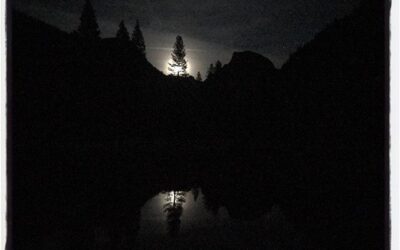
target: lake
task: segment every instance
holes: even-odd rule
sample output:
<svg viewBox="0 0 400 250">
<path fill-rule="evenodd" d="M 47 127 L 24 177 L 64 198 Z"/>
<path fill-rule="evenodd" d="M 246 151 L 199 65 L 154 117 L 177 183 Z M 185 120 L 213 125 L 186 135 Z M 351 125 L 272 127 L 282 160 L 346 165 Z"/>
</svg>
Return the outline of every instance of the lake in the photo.
<svg viewBox="0 0 400 250">
<path fill-rule="evenodd" d="M 211 201 L 205 196 L 200 188 L 195 188 L 184 191 L 164 191 L 159 193 L 147 201 L 141 209 L 140 227 L 137 236 L 135 246 L 139 249 L 218 249 L 227 248 L 231 249 L 256 248 L 275 248 L 284 249 L 293 243 L 293 239 L 287 237 L 292 234 L 290 226 L 280 210 L 279 206 L 274 206 L 268 211 L 254 219 L 239 219 L 231 217 L 228 210 L 224 206 L 214 209 Z"/>
</svg>

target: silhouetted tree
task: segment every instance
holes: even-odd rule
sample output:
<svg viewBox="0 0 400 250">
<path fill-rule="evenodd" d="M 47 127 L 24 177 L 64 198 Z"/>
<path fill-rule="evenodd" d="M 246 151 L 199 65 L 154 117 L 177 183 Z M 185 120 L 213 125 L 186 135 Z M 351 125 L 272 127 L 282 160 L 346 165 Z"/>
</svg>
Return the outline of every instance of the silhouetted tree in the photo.
<svg viewBox="0 0 400 250">
<path fill-rule="evenodd" d="M 143 34 L 140 28 L 139 20 L 136 20 L 136 24 L 132 35 L 132 40 L 138 50 L 144 55 L 145 55 L 145 44 Z"/>
<path fill-rule="evenodd" d="M 129 41 L 130 39 L 129 34 L 127 30 L 123 20 L 122 20 L 119 25 L 119 30 L 117 32 L 116 37 L 121 40 L 125 41 Z"/>
<path fill-rule="evenodd" d="M 199 194 L 199 188 L 193 188 L 192 190 L 194 201 L 197 201 Z"/>
<path fill-rule="evenodd" d="M 93 7 L 89 0 L 86 0 L 80 19 L 80 24 L 78 28 L 78 34 L 83 38 L 86 40 L 95 40 L 99 39 L 99 35 L 100 33 L 95 14 Z"/>
<path fill-rule="evenodd" d="M 207 72 L 207 79 L 211 79 L 209 78 L 215 73 L 215 69 L 214 64 L 210 64 L 209 68 Z"/>
<path fill-rule="evenodd" d="M 202 77 L 200 72 L 198 72 L 196 78 L 197 81 L 202 81 Z"/>
<path fill-rule="evenodd" d="M 214 195 L 214 196 L 211 194 L 207 194 L 209 195 L 204 194 L 203 199 L 204 205 L 207 210 L 211 212 L 215 215 L 217 215 L 220 207 L 220 202 L 218 198 Z"/>
<path fill-rule="evenodd" d="M 166 203 L 163 207 L 166 214 L 167 219 L 168 233 L 173 237 L 177 235 L 179 231 L 180 225 L 180 218 L 183 212 L 183 203 L 186 201 L 184 195 L 185 197 L 185 192 L 181 191 L 171 191 L 167 193 L 167 198 L 165 199 Z"/>
<path fill-rule="evenodd" d="M 185 59 L 186 54 L 182 37 L 178 35 L 176 38 L 176 42 L 175 42 L 173 51 L 171 54 L 173 63 L 169 63 L 169 65 L 168 70 L 173 74 L 179 76 L 187 76 L 187 72 L 186 71 L 187 67 L 187 63 Z"/>
<path fill-rule="evenodd" d="M 215 65 L 215 67 L 214 74 L 219 72 L 222 68 L 222 64 L 218 59 Z"/>
</svg>

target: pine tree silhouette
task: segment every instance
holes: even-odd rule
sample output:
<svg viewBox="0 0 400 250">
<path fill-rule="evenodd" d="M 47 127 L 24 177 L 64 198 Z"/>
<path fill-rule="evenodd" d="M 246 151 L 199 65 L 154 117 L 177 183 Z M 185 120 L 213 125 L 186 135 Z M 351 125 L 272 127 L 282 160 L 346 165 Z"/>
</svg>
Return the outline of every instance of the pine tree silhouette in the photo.
<svg viewBox="0 0 400 250">
<path fill-rule="evenodd" d="M 129 41 L 130 39 L 129 33 L 128 32 L 126 28 L 123 20 L 122 20 L 119 25 L 119 30 L 117 32 L 116 37 L 121 40 L 124 41 Z"/>
<path fill-rule="evenodd" d="M 218 59 L 215 65 L 215 68 L 213 73 L 215 74 L 219 72 L 222 68 L 222 64 Z"/>
<path fill-rule="evenodd" d="M 80 24 L 78 28 L 78 34 L 83 38 L 86 40 L 95 40 L 99 39 L 99 35 L 100 33 L 95 14 L 93 7 L 89 0 L 86 0 L 80 19 Z"/>
<path fill-rule="evenodd" d="M 210 64 L 209 68 L 207 72 L 207 79 L 211 79 L 209 78 L 213 76 L 212 75 L 215 73 L 215 69 L 214 64 Z"/>
<path fill-rule="evenodd" d="M 132 40 L 138 50 L 144 55 L 145 55 L 145 51 L 146 49 L 144 39 L 142 32 L 140 28 L 139 20 L 136 20 L 136 24 L 132 35 Z"/>
<path fill-rule="evenodd" d="M 167 193 L 167 196 L 165 200 L 167 202 L 163 205 L 164 213 L 166 213 L 167 221 L 167 229 L 170 236 L 175 237 L 179 232 L 181 220 L 180 218 L 181 218 L 183 211 L 183 205 L 186 201 L 185 196 L 186 193 L 182 191 L 171 191 Z"/>
<path fill-rule="evenodd" d="M 200 72 L 198 72 L 197 75 L 196 80 L 198 81 L 202 81 L 202 77 Z"/>
<path fill-rule="evenodd" d="M 186 71 L 187 67 L 187 63 L 185 59 L 186 54 L 182 37 L 178 35 L 176 38 L 176 42 L 175 42 L 173 51 L 171 54 L 173 63 L 169 63 L 168 71 L 169 70 L 173 75 L 180 76 L 186 76 L 188 75 Z"/>
</svg>

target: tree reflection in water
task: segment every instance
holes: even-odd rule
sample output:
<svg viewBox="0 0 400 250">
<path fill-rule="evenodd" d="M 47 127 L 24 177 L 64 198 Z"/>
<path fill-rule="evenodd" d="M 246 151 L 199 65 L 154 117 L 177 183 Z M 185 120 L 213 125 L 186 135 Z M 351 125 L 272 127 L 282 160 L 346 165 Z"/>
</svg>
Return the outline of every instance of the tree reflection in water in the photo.
<svg viewBox="0 0 400 250">
<path fill-rule="evenodd" d="M 185 196 L 186 192 L 182 191 L 168 191 L 170 192 L 166 192 L 165 204 L 163 206 L 163 210 L 165 214 L 166 212 L 167 226 L 167 230 L 169 235 L 173 237 L 177 236 L 179 232 L 180 224 L 181 222 L 180 217 L 182 216 L 183 210 L 183 205 L 185 202 Z"/>
</svg>

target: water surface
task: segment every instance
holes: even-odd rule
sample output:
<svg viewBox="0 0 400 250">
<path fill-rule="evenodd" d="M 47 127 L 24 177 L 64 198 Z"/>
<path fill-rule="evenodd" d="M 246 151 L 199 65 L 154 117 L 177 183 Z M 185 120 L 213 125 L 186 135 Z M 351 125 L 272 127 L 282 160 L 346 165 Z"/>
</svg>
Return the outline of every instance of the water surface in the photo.
<svg viewBox="0 0 400 250">
<path fill-rule="evenodd" d="M 141 209 L 140 227 L 136 241 L 136 247 L 140 249 L 163 249 L 186 248 L 196 249 L 209 248 L 217 249 L 220 248 L 240 248 L 253 245 L 268 247 L 275 246 L 283 242 L 275 236 L 286 237 L 286 235 L 281 232 L 288 233 L 287 223 L 278 206 L 275 206 L 269 211 L 255 219 L 245 220 L 232 218 L 229 213 L 226 207 L 222 206 L 214 211 L 200 188 L 197 188 L 185 191 L 179 190 L 165 191 L 161 192 L 147 201 Z"/>
</svg>

